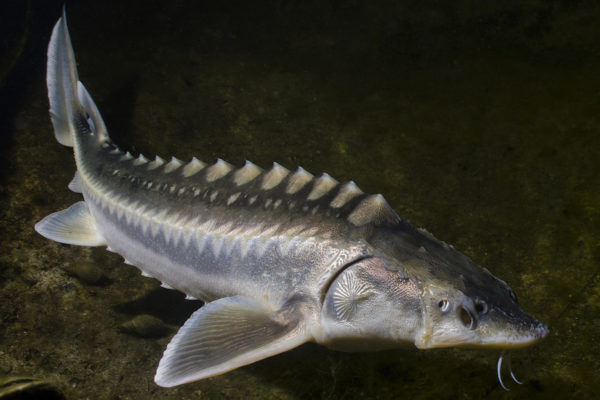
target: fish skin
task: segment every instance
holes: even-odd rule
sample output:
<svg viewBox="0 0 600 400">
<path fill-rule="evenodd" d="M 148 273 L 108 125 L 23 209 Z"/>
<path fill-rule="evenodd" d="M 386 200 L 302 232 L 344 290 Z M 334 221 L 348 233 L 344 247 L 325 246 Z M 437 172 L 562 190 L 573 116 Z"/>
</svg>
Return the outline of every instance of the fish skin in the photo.
<svg viewBox="0 0 600 400">
<path fill-rule="evenodd" d="M 531 344 L 548 335 L 547 328 L 520 308 L 510 287 L 461 253 L 399 217 L 381 195 L 364 194 L 354 182 L 340 183 L 328 175 L 314 176 L 300 167 L 292 171 L 276 163 L 267 171 L 249 162 L 239 169 L 220 159 L 210 165 L 194 158 L 187 164 L 173 157 L 169 162 L 157 156 L 153 161 L 124 152 L 110 138 L 97 108 L 78 78 L 64 13 L 53 30 L 48 52 L 48 88 L 52 121 L 58 142 L 73 147 L 78 173 L 69 187 L 83 195 L 84 202 L 46 217 L 36 225 L 36 231 L 53 240 L 77 245 L 103 245 L 163 284 L 208 303 L 193 314 L 171 341 L 160 362 L 155 380 L 160 386 L 172 386 L 223 373 L 312 340 L 339 350 L 375 350 L 413 344 L 422 349 L 453 346 L 516 348 Z"/>
</svg>

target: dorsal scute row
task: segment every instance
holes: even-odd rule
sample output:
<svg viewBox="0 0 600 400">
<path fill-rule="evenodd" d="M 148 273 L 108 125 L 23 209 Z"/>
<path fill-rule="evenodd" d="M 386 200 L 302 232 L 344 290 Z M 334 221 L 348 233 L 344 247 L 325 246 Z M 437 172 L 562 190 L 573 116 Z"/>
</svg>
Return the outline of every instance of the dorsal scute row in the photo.
<svg viewBox="0 0 600 400">
<path fill-rule="evenodd" d="M 260 202 L 256 201 L 258 197 L 265 197 L 263 206 L 276 208 L 283 202 L 287 204 L 289 210 L 295 209 L 313 213 L 322 212 L 329 216 L 344 218 L 354 226 L 363 226 L 368 224 L 379 225 L 396 225 L 401 221 L 397 214 L 393 211 L 382 195 L 367 195 L 352 181 L 342 184 L 326 173 L 316 177 L 299 166 L 293 172 L 275 162 L 270 169 L 264 170 L 248 160 L 242 167 L 238 168 L 219 158 L 212 164 L 207 164 L 195 158 L 186 163 L 174 157 L 168 163 L 157 155 L 152 162 L 141 154 L 135 159 L 128 153 L 120 153 L 120 161 L 129 162 L 132 166 L 173 176 L 179 174 L 182 178 L 200 180 L 197 186 L 193 186 L 186 192 L 198 195 L 202 189 L 197 187 L 216 185 L 227 186 L 229 193 L 221 193 L 217 196 L 216 191 L 204 190 L 205 196 L 212 201 L 219 199 L 227 205 L 240 204 L 245 198 L 247 206 L 257 206 Z M 171 193 L 186 193 L 185 188 L 170 190 Z"/>
</svg>

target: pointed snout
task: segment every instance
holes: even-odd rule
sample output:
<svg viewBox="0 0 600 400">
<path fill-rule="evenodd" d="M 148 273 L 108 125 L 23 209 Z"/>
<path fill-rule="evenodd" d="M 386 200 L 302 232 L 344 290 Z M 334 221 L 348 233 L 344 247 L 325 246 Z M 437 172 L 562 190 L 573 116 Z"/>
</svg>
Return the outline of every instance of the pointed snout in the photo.
<svg viewBox="0 0 600 400">
<path fill-rule="evenodd" d="M 505 348 L 520 348 L 527 347 L 536 343 L 542 340 L 549 334 L 549 330 L 547 326 L 542 323 L 538 321 L 537 325 L 530 326 L 526 333 L 516 340 L 512 341 L 507 341 Z"/>
<path fill-rule="evenodd" d="M 481 344 L 484 347 L 507 349 L 517 349 L 530 346 L 544 339 L 549 333 L 548 327 L 544 324 L 530 317 L 533 321 L 527 324 L 523 323 L 517 324 L 511 324 L 502 329 L 494 329 L 493 324 L 490 324 L 490 329 L 491 334 L 483 337 Z"/>
</svg>

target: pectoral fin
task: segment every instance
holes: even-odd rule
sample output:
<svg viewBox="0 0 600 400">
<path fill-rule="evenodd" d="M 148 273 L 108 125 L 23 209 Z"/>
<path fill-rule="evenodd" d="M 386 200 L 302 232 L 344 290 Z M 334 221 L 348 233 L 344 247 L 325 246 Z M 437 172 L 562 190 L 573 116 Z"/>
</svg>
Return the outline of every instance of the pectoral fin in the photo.
<svg viewBox="0 0 600 400">
<path fill-rule="evenodd" d="M 100 246 L 106 244 L 104 239 L 96 227 L 93 216 L 91 215 L 85 202 L 81 201 L 74 204 L 69 208 L 49 215 L 40 221 L 35 226 L 35 230 L 43 236 L 47 238 L 61 243 L 88 246 Z"/>
<path fill-rule="evenodd" d="M 172 339 L 163 355 L 156 372 L 155 381 L 159 386 L 170 387 L 220 374 L 291 349 L 309 340 L 310 336 L 304 328 L 302 315 L 293 306 L 274 311 L 267 310 L 261 303 L 247 297 L 238 296 L 221 299 L 206 304 L 191 316 Z"/>
</svg>

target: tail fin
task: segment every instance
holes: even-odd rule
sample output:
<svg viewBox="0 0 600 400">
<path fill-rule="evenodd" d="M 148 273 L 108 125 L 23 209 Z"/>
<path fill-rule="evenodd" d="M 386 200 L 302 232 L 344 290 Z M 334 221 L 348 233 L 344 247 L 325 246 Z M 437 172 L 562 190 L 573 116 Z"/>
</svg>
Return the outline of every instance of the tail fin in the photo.
<svg viewBox="0 0 600 400">
<path fill-rule="evenodd" d="M 48 49 L 47 76 L 47 83 L 51 117 L 57 141 L 66 146 L 73 146 L 73 139 L 79 129 L 88 128 L 94 134 L 103 139 L 108 137 L 104 123 L 97 108 L 89 94 L 78 79 L 76 64 L 66 21 L 66 15 L 63 7 L 63 14 L 54 27 Z"/>
</svg>

